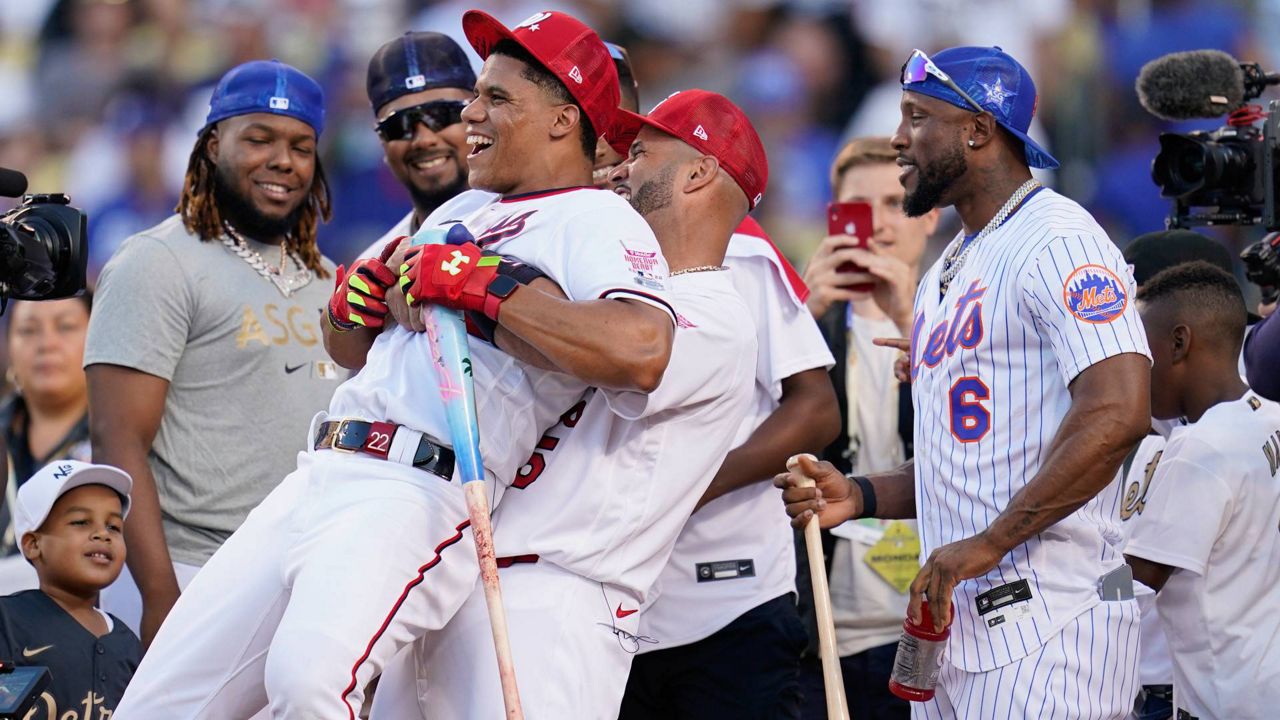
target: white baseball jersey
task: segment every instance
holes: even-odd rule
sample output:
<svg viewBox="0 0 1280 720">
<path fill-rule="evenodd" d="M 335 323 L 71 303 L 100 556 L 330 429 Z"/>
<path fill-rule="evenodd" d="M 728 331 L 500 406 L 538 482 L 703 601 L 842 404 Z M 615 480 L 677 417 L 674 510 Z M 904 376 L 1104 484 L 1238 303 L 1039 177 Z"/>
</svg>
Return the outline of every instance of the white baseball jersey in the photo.
<svg viewBox="0 0 1280 720">
<path fill-rule="evenodd" d="M 749 412 L 757 348 L 753 326 L 740 322 L 750 312 L 734 287 L 729 271 L 685 273 L 667 281 L 679 315 L 670 361 L 659 387 L 651 395 L 596 393 L 547 433 L 507 493 L 494 518 L 496 552 L 500 557 L 532 554 L 589 579 L 631 590 L 643 599 L 665 564 L 681 528 L 730 448 L 741 419 Z"/>
<path fill-rule="evenodd" d="M 1173 431 L 1135 518 L 1126 553 L 1176 568 L 1155 600 L 1173 657 L 1175 705 L 1200 718 L 1262 719 L 1276 717 L 1280 698 L 1280 524 L 1280 405 L 1248 391 L 1239 399 L 1214 405 L 1197 422 Z"/>
<path fill-rule="evenodd" d="M 432 213 L 425 224 L 440 225 L 462 220 L 482 247 L 521 260 L 542 270 L 573 300 L 604 298 L 632 299 L 653 305 L 675 316 L 665 298 L 666 265 L 651 229 L 626 201 L 612 194 L 587 187 L 493 200 L 464 216 L 455 210 L 475 205 L 470 192 L 461 194 Z M 482 453 L 486 470 L 503 484 L 509 484 L 542 432 L 582 396 L 586 384 L 565 374 L 537 369 L 483 342 L 470 343 Z M 392 422 L 422 431 L 447 444 L 450 436 L 439 389 L 440 381 L 425 335 L 399 326 L 382 332 L 369 350 L 365 367 L 335 391 L 328 414 Z"/>
<path fill-rule="evenodd" d="M 781 595 L 795 591 L 795 561 L 793 531 L 780 502 L 781 491 L 771 485 L 771 475 L 757 483 L 723 495 L 694 513 L 684 526 L 657 584 L 658 597 L 641 615 L 641 635 L 656 639 L 656 644 L 642 644 L 640 651 L 665 649 L 695 642 L 716 632 L 747 611 Z M 808 294 L 803 282 L 753 220 L 732 236 L 725 256 L 737 290 L 748 305 L 758 341 L 753 398 L 731 446 L 738 447 L 779 407 L 782 380 L 805 370 L 830 367 L 834 360 L 802 298 Z"/>
<path fill-rule="evenodd" d="M 1071 402 L 1068 384 L 1091 365 L 1125 352 L 1151 357 L 1133 299 L 1134 283 L 1122 255 L 1088 213 L 1074 202 L 1046 188 L 1033 193 L 1004 224 L 974 245 L 943 299 L 938 296 L 942 259 L 922 278 L 916 298 L 912 342 L 916 493 L 922 559 L 938 547 L 984 531 L 1037 472 Z M 948 652 L 951 663 L 969 672 L 990 670 L 1029 655 L 1056 635 L 1066 623 L 1099 603 L 1098 578 L 1123 563 L 1117 522 L 1107 514 L 1110 499 L 1098 497 L 1012 551 L 989 574 L 959 583 L 954 592 L 955 616 Z"/>
<path fill-rule="evenodd" d="M 451 219 L 460 219 L 500 198 L 497 194 L 479 190 L 464 191 L 447 202 L 448 214 L 454 218 L 445 218 L 432 212 L 425 221 L 438 224 Z M 413 227 L 414 210 L 410 210 L 406 216 L 381 237 L 359 254 L 360 258 L 379 258 L 387 243 L 396 238 L 413 235 L 417 228 Z M 444 203 L 436 209 L 445 208 Z M 392 268 L 394 273 L 398 268 Z"/>
<path fill-rule="evenodd" d="M 1154 474 L 1162 456 L 1166 441 L 1162 434 L 1149 435 L 1139 444 L 1131 458 L 1122 469 L 1122 492 L 1114 494 L 1115 506 L 1112 512 L 1119 518 L 1126 543 L 1133 527 L 1133 520 L 1144 507 Z M 1142 685 L 1171 685 L 1173 674 L 1168 642 L 1162 625 L 1159 620 L 1151 589 L 1136 582 L 1135 592 L 1140 596 L 1142 608 L 1140 663 L 1140 681 Z"/>
</svg>

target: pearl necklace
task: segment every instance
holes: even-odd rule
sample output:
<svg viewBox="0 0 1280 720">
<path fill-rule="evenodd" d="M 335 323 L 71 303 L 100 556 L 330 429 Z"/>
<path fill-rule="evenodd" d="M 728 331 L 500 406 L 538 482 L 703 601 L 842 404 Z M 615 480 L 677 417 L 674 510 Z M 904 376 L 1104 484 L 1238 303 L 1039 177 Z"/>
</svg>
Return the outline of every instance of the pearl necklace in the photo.
<svg viewBox="0 0 1280 720">
<path fill-rule="evenodd" d="M 1040 183 L 1034 179 L 1029 179 L 1016 190 L 988 223 L 968 244 L 963 242 L 963 228 L 948 248 L 940 277 L 940 294 L 945 295 L 950 283 L 959 272 L 973 247 L 977 245 L 980 240 L 998 229 L 1026 198 L 1031 192 L 1040 187 Z"/>
<path fill-rule="evenodd" d="M 706 266 L 696 266 L 670 272 L 668 276 L 671 277 L 691 273 L 702 272 L 719 271 L 728 270 L 727 266 L 721 265 L 711 266 L 710 264 Z"/>
<path fill-rule="evenodd" d="M 228 224 L 224 223 L 226 234 L 222 239 L 224 246 L 230 251 L 241 258 L 261 276 L 271 282 L 285 298 L 289 298 L 293 293 L 309 284 L 314 278 L 314 273 L 304 265 L 294 252 L 286 252 L 286 243 L 281 242 L 281 262 L 278 268 L 270 266 L 259 252 L 249 247 L 246 240 L 241 236 Z M 298 270 L 286 274 L 287 259 L 291 259 Z"/>
</svg>

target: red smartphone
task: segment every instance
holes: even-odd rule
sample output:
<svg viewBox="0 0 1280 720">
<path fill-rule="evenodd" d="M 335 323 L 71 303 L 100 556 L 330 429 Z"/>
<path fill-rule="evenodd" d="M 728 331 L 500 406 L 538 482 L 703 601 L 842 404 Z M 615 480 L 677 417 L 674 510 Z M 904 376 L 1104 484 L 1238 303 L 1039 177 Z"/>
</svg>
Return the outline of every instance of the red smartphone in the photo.
<svg viewBox="0 0 1280 720">
<path fill-rule="evenodd" d="M 828 204 L 828 235 L 846 235 L 855 239 L 842 247 L 852 247 L 867 248 L 873 232 L 873 221 L 871 204 L 863 202 L 833 202 Z M 866 272 L 866 268 L 851 262 L 845 262 L 836 269 L 840 272 Z M 859 283 L 842 287 L 849 290 L 869 293 L 875 286 L 871 283 Z"/>
</svg>

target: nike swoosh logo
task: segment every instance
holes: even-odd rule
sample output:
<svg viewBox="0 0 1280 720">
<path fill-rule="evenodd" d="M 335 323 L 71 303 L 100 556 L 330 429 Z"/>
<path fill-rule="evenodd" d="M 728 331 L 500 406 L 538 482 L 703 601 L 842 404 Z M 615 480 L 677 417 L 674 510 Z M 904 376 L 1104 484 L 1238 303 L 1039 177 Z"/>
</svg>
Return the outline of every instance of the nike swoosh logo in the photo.
<svg viewBox="0 0 1280 720">
<path fill-rule="evenodd" d="M 622 619 L 627 617 L 639 611 L 638 609 L 624 610 L 621 607 L 621 603 L 617 607 L 615 614 L 617 618 Z"/>
<path fill-rule="evenodd" d="M 53 645 L 52 644 L 33 649 L 28 648 L 24 648 L 23 653 L 24 658 L 31 658 L 36 656 L 53 647 Z"/>
<path fill-rule="evenodd" d="M 294 366 L 289 366 L 286 362 L 285 370 L 286 374 L 291 374 L 304 367 L 308 364 L 304 363 Z"/>
</svg>

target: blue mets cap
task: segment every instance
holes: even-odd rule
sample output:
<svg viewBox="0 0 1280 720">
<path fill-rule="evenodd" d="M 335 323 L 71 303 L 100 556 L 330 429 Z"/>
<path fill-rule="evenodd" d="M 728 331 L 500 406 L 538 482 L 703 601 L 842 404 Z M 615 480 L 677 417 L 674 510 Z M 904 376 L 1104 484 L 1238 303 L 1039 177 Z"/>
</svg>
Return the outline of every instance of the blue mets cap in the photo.
<svg viewBox="0 0 1280 720">
<path fill-rule="evenodd" d="M 474 91 L 476 78 L 470 62 L 463 49 L 449 36 L 434 32 L 407 32 L 401 36 L 382 45 L 370 60 L 367 76 L 367 94 L 375 112 L 389 102 L 404 95 L 434 88 L 459 88 L 469 92 Z"/>
<path fill-rule="evenodd" d="M 1038 98 L 1034 82 L 1025 68 L 999 47 L 957 47 L 944 50 L 931 57 L 916 49 L 903 67 L 902 89 L 936 98 L 968 110 L 981 110 L 991 113 L 999 125 L 1023 142 L 1027 164 L 1031 167 L 1053 169 L 1059 166 L 1058 161 L 1030 138 L 1027 132 L 1036 110 Z"/>
<path fill-rule="evenodd" d="M 324 96 L 319 84 L 309 76 L 293 67 L 274 59 L 269 61 L 250 61 L 232 68 L 220 80 L 214 90 L 205 127 L 226 118 L 253 113 L 269 113 L 293 117 L 311 126 L 319 137 L 324 125 Z"/>
</svg>

